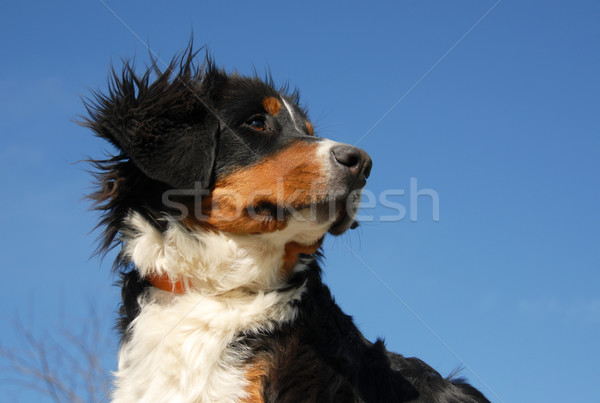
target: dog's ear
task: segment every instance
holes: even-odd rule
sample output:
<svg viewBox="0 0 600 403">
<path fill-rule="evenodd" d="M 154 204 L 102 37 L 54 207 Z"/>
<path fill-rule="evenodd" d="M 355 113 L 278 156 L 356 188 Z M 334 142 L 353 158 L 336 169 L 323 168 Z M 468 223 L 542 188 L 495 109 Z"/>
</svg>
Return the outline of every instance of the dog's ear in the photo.
<svg viewBox="0 0 600 403">
<path fill-rule="evenodd" d="M 83 123 L 95 131 L 97 135 L 108 140 L 121 150 L 147 176 L 175 188 L 190 189 L 198 185 L 203 188 L 208 187 L 211 181 L 219 124 L 219 119 L 211 104 L 212 95 L 226 75 L 219 72 L 209 60 L 208 67 L 192 67 L 194 55 L 190 52 L 172 62 L 166 70 L 160 71 L 155 64 L 142 75 L 136 75 L 131 65 L 127 62 L 120 77 L 114 71 L 107 95 L 95 93 L 95 100 L 86 104 L 90 117 Z"/>
</svg>

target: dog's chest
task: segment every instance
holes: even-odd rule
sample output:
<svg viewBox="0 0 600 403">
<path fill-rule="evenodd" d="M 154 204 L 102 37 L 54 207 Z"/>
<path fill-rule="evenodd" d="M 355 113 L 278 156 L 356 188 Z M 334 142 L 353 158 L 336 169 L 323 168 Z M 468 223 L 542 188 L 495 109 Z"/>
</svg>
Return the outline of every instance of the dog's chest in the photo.
<svg viewBox="0 0 600 403">
<path fill-rule="evenodd" d="M 194 293 L 178 296 L 174 296 L 152 289 L 149 295 L 141 301 L 141 312 L 131 325 L 131 336 L 123 345 L 119 354 L 119 366 L 116 375 L 116 388 L 113 396 L 114 402 L 145 401 L 220 402 L 233 402 L 242 400 L 248 396 L 247 368 L 244 364 L 249 356 L 242 343 L 234 343 L 239 332 L 263 332 L 272 330 L 277 326 L 294 320 L 297 314 L 293 303 L 301 298 L 302 288 L 281 292 L 275 292 L 224 298 L 206 297 Z"/>
</svg>

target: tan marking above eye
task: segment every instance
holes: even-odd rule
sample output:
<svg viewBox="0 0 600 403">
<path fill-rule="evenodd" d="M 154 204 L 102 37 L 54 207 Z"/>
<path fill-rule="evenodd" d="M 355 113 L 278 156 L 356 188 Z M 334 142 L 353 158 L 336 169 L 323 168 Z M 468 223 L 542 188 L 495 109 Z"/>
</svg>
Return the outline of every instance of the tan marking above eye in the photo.
<svg viewBox="0 0 600 403">
<path fill-rule="evenodd" d="M 262 104 L 266 112 L 274 116 L 278 114 L 281 109 L 282 105 L 280 101 L 277 98 L 273 97 L 266 97 L 262 102 Z"/>
<path fill-rule="evenodd" d="M 306 120 L 305 125 L 309 135 L 314 136 L 314 128 L 311 122 L 307 121 Z"/>
</svg>

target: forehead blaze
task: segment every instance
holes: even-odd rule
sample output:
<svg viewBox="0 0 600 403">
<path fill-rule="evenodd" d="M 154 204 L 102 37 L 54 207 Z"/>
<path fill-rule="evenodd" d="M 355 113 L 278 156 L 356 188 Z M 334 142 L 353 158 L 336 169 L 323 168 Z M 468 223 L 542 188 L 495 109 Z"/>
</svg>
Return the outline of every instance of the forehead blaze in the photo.
<svg viewBox="0 0 600 403">
<path fill-rule="evenodd" d="M 274 116 L 278 114 L 282 107 L 281 103 L 277 98 L 273 97 L 266 97 L 262 102 L 262 104 L 266 112 Z"/>
</svg>

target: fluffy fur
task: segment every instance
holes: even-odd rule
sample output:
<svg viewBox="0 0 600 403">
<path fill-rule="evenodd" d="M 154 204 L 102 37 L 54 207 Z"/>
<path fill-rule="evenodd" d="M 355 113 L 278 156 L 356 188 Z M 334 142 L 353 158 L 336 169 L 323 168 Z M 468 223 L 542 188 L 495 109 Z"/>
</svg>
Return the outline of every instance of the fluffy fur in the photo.
<svg viewBox="0 0 600 403">
<path fill-rule="evenodd" d="M 103 230 L 98 252 L 120 249 L 114 266 L 121 274 L 122 300 L 119 325 L 122 339 L 112 401 L 243 402 L 488 402 L 483 395 L 461 379 L 445 379 L 422 361 L 386 351 L 382 341 L 369 342 L 338 307 L 321 279 L 319 248 L 326 233 L 338 235 L 357 225 L 354 219 L 372 160 L 362 149 L 316 137 L 306 112 L 298 103 L 298 94 L 275 89 L 271 81 L 225 73 L 209 60 L 197 67 L 191 46 L 163 71 L 154 64 L 139 76 L 128 62 L 120 74 L 113 73 L 107 94 L 97 93 L 87 104 L 89 115 L 84 124 L 118 150 L 107 159 L 94 161 L 99 188 L 91 197 L 102 214 L 99 225 Z"/>
</svg>

